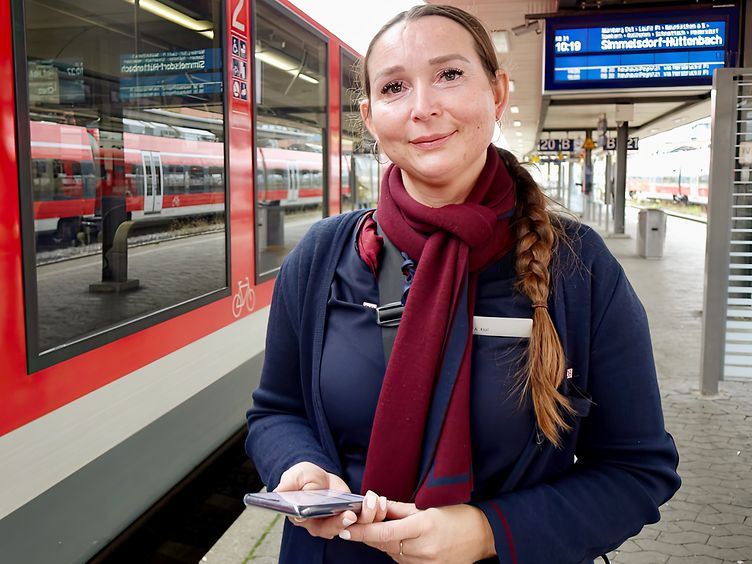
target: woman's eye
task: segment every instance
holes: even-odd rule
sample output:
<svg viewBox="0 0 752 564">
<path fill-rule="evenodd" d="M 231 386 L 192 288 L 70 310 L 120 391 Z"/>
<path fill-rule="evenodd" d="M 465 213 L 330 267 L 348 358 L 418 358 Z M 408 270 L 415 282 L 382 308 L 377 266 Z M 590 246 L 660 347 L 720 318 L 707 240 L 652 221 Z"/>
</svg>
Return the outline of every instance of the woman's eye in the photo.
<svg viewBox="0 0 752 564">
<path fill-rule="evenodd" d="M 383 94 L 396 94 L 401 92 L 403 86 L 402 82 L 396 81 L 388 83 L 382 87 L 381 92 Z"/>
<path fill-rule="evenodd" d="M 453 81 L 455 80 L 464 74 L 462 70 L 458 69 L 446 69 L 442 71 L 442 77 L 448 81 Z"/>
</svg>

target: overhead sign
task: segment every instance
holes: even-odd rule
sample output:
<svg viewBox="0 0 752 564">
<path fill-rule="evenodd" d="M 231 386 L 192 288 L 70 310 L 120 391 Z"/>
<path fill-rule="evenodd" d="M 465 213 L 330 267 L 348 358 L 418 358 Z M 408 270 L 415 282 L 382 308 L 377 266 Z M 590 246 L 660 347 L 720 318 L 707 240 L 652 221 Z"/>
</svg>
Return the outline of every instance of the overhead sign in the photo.
<svg viewBox="0 0 752 564">
<path fill-rule="evenodd" d="M 630 137 L 627 141 L 627 150 L 639 150 L 639 137 Z M 616 138 L 608 137 L 604 148 L 607 150 L 616 150 L 617 146 L 617 142 Z"/>
<path fill-rule="evenodd" d="M 575 150 L 575 139 L 538 139 L 538 152 L 571 152 Z"/>
<path fill-rule="evenodd" d="M 120 96 L 122 101 L 127 102 L 145 98 L 184 97 L 190 96 L 197 104 L 220 100 L 223 82 L 221 50 L 216 48 L 207 49 L 131 54 L 121 55 L 120 66 L 121 77 L 120 84 Z"/>
<path fill-rule="evenodd" d="M 707 10 L 679 10 L 657 12 L 551 18 L 546 21 L 544 91 L 611 89 L 711 85 L 713 69 L 735 66 L 738 49 L 738 15 L 736 7 Z"/>
<path fill-rule="evenodd" d="M 85 102 L 84 73 L 84 66 L 83 59 L 74 59 L 64 58 L 60 59 L 30 60 L 28 65 L 29 100 L 31 104 L 80 104 Z"/>
</svg>

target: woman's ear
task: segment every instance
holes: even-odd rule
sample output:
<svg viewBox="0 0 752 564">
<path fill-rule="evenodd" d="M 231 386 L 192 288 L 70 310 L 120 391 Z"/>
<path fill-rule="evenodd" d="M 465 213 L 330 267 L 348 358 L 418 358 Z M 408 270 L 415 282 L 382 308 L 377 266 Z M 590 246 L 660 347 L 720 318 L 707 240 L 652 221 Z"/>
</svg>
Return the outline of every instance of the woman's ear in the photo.
<svg viewBox="0 0 752 564">
<path fill-rule="evenodd" d="M 374 131 L 373 131 L 371 119 L 370 104 L 368 99 L 364 99 L 360 101 L 359 107 L 361 118 L 367 129 L 376 142 L 378 142 L 378 138 Z"/>
<path fill-rule="evenodd" d="M 497 122 L 501 118 L 508 103 L 509 85 L 509 81 L 508 76 L 505 71 L 500 69 L 496 71 L 495 81 L 492 84 L 494 96 L 496 118 Z"/>
</svg>

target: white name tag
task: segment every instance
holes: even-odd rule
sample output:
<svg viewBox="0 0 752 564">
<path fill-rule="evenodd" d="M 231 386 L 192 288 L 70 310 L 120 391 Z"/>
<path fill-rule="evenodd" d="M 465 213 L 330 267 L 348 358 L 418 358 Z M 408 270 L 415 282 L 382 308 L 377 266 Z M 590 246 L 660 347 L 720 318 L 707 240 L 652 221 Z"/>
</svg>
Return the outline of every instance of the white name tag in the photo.
<svg viewBox="0 0 752 564">
<path fill-rule="evenodd" d="M 532 319 L 528 318 L 517 318 L 485 317 L 475 316 L 473 319 L 473 334 L 478 335 L 500 337 L 507 337 L 530 338 L 532 330 Z"/>
</svg>

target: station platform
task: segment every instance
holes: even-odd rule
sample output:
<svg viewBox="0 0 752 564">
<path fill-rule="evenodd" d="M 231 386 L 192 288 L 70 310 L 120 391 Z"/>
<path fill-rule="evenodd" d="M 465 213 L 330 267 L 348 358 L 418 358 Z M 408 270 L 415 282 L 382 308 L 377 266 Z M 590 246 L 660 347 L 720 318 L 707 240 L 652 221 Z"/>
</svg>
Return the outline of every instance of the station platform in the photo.
<svg viewBox="0 0 752 564">
<path fill-rule="evenodd" d="M 699 378 L 706 228 L 704 224 L 675 217 L 668 217 L 666 243 L 662 260 L 647 260 L 637 256 L 636 245 L 637 209 L 627 208 L 626 237 L 605 237 L 608 246 L 623 266 L 631 282 L 644 304 L 648 314 L 667 427 L 676 440 L 681 459 L 679 471 L 684 483 L 673 499 L 661 508 L 662 521 L 645 529 L 608 556 L 613 564 L 752 564 L 752 381 L 723 381 L 718 396 L 699 395 Z M 273 512 L 248 508 L 201 561 L 213 564 L 270 564 L 277 561 L 283 520 Z"/>
</svg>

